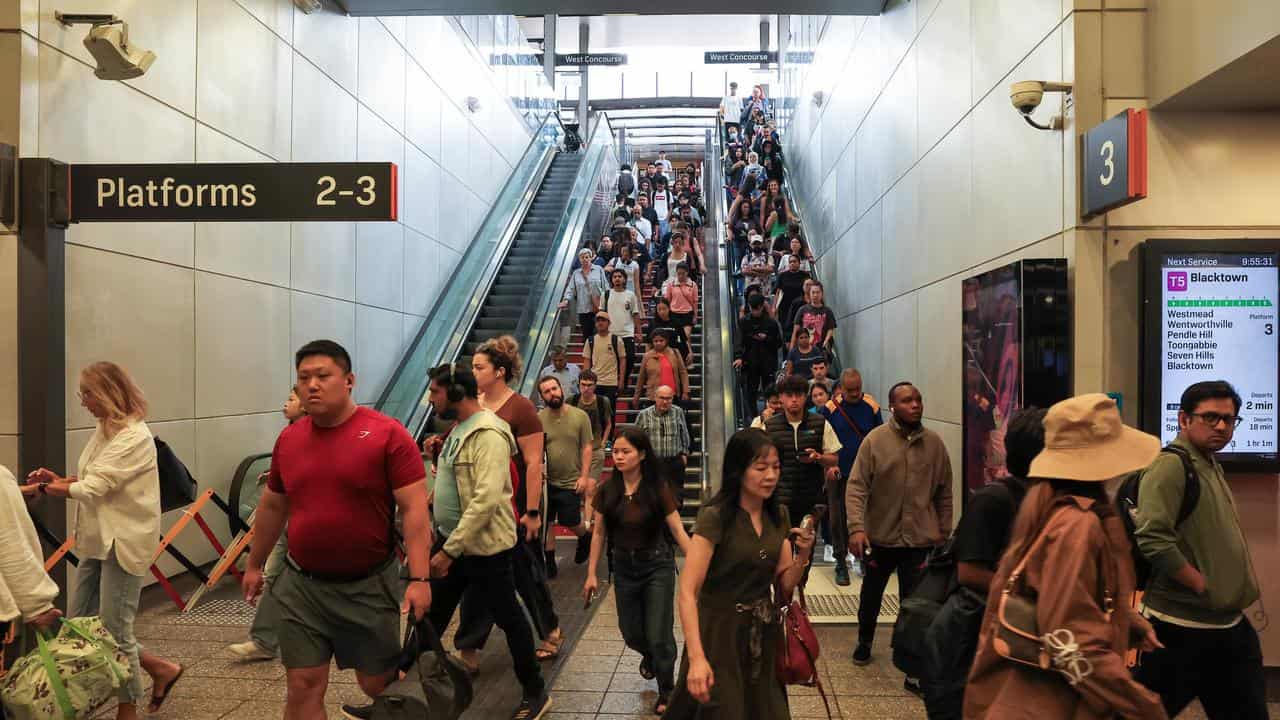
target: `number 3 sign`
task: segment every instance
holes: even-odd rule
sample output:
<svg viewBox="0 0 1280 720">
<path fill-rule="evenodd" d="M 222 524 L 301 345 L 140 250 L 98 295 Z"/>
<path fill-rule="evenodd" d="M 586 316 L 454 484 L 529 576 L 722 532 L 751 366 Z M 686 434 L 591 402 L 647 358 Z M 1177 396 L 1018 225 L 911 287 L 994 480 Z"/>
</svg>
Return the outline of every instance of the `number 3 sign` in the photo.
<svg viewBox="0 0 1280 720">
<path fill-rule="evenodd" d="M 1147 197 L 1147 110 L 1127 109 L 1122 113 L 1086 132 L 1083 139 L 1084 166 L 1083 183 L 1084 196 L 1083 211 L 1084 216 L 1092 216 Z"/>
</svg>

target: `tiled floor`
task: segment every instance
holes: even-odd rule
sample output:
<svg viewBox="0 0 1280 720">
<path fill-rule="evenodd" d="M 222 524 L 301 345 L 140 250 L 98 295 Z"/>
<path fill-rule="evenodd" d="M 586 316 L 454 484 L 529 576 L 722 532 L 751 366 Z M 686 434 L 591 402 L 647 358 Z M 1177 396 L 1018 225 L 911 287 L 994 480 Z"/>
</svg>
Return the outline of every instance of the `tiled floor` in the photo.
<svg viewBox="0 0 1280 720">
<path fill-rule="evenodd" d="M 214 624 L 189 624 L 154 588 L 143 595 L 144 608 L 135 629 L 146 649 L 183 663 L 188 671 L 154 720 L 265 720 L 283 717 L 285 695 L 284 668 L 277 662 L 239 663 L 226 656 L 225 645 L 245 639 L 245 623 L 229 620 Z M 551 585 L 568 639 L 561 659 L 542 665 L 552 692 L 553 708 L 546 720 L 632 720 L 651 717 L 657 686 L 638 675 L 639 655 L 627 649 L 621 639 L 614 600 L 607 588 L 589 611 L 582 608 L 579 592 L 585 571 L 571 562 L 572 543 L 561 544 L 560 576 Z M 822 651 L 818 666 L 833 718 L 868 720 L 921 720 L 926 716 L 921 702 L 903 690 L 903 676 L 888 662 L 888 626 L 881 627 L 873 664 L 857 668 L 848 661 L 856 633 L 851 625 L 821 625 L 816 627 Z M 464 720 L 501 720 L 507 718 L 519 696 L 519 686 L 513 680 L 501 630 L 496 630 L 481 660 L 482 672 L 476 684 L 476 700 Z M 330 720 L 338 718 L 339 704 L 367 702 L 352 673 L 334 669 L 325 699 Z M 792 718 L 810 720 L 826 718 L 822 702 L 814 688 L 791 688 Z M 236 590 L 229 580 L 209 600 L 233 598 Z M 1204 714 L 1195 706 L 1177 720 L 1203 720 Z M 1272 718 L 1280 718 L 1280 705 L 1272 705 Z M 97 717 L 114 717 L 110 707 Z M 678 626 L 675 635 L 682 649 L 683 639 Z"/>
</svg>

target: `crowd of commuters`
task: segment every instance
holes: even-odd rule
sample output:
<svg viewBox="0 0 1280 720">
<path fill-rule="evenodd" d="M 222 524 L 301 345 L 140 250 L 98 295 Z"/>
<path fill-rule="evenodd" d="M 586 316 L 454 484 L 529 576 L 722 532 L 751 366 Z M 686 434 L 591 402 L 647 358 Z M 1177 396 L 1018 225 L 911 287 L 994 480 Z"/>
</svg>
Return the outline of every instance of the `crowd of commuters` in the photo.
<svg viewBox="0 0 1280 720">
<path fill-rule="evenodd" d="M 453 640 L 460 661 L 473 675 L 493 624 L 501 627 L 522 697 L 512 720 L 543 719 L 551 705 L 540 663 L 558 657 L 564 640 L 549 584 L 559 575 L 553 524 L 576 536 L 575 563 L 587 563 L 582 595 L 591 604 L 608 567 L 624 643 L 641 656 L 639 674 L 656 685 L 655 713 L 674 720 L 782 720 L 790 716 L 786 687 L 775 671 L 782 630 L 777 606 L 807 579 L 821 539 L 840 585 L 851 585 L 849 555 L 862 573 L 854 665 L 870 664 L 883 595 L 893 574 L 905 599 L 945 548 L 954 565 L 948 592 L 924 633 L 924 671 L 907 686 L 923 696 L 928 718 L 1172 718 L 1197 698 L 1212 720 L 1267 718 L 1260 643 L 1246 610 L 1259 598 L 1258 581 L 1217 452 L 1231 441 L 1242 399 L 1225 381 L 1196 383 L 1181 396 L 1178 439 L 1163 452 L 1155 438 L 1123 425 L 1115 401 L 1095 393 L 1016 413 L 1005 432 L 1008 478 L 972 493 L 953 533 L 952 469 L 941 437 L 924 424 L 924 395 L 909 381 L 896 382 L 886 391 L 887 417 L 854 367 L 835 372 L 836 317 L 814 275 L 814 259 L 782 190 L 783 166 L 770 104 L 761 87 L 739 100 L 734 85 L 720 108 L 728 121 L 725 176 L 740 314 L 734 360 L 753 422 L 727 439 L 718 487 L 687 532 L 679 511 L 692 444 L 690 379 L 703 257 L 700 167 L 676 168 L 662 153 L 637 177 L 624 166 L 610 232 L 581 249 L 562 301 L 583 334 L 581 358 L 555 346 L 529 399 L 512 388 L 523 372 L 520 349 L 509 335 L 484 342 L 468 363 L 432 368 L 427 389 L 434 414 L 450 428 L 417 444 L 401 424 L 353 401 L 356 378 L 349 353 L 331 340 L 312 341 L 295 353 L 296 376 L 258 508 L 242 588 L 259 606 L 249 639 L 230 648 L 242 660 L 280 660 L 286 669 L 286 719 L 322 718 L 331 664 L 355 670 L 358 686 L 372 698 L 397 677 L 402 612 L 443 629 L 460 616 Z M 161 517 L 156 453 L 141 389 L 114 363 L 95 363 L 80 372 L 80 399 L 98 423 L 72 478 L 34 469 L 20 486 L 0 467 L 0 621 L 52 628 L 61 616 L 24 503 L 49 495 L 78 503 L 75 615 L 99 615 L 130 662 L 131 678 L 119 688 L 118 718 L 134 718 L 142 701 L 157 711 L 184 672 L 183 666 L 142 651 L 132 628 Z M 1028 662 L 1008 638 L 1029 622 L 1033 658 Z M 1120 480 L 1139 488 L 1128 507 L 1111 499 Z M 346 718 L 372 718 L 372 705 L 349 704 Z M 817 532 L 808 522 L 824 503 L 831 511 Z M 677 612 L 686 638 L 682 656 L 674 639 Z M 637 411 L 632 423 L 619 423 L 620 402 Z"/>
</svg>

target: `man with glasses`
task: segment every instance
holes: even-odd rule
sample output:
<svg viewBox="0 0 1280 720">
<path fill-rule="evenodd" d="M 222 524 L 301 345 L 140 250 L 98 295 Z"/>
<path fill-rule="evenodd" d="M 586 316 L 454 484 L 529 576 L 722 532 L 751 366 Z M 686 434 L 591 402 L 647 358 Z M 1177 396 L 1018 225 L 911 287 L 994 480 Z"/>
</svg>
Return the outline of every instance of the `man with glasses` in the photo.
<svg viewBox="0 0 1280 720">
<path fill-rule="evenodd" d="M 1259 598 L 1259 589 L 1231 490 L 1215 454 L 1229 444 L 1240 419 L 1241 398 L 1227 381 L 1210 381 L 1193 384 L 1182 394 L 1178 418 L 1180 433 L 1170 446 L 1145 470 L 1139 481 L 1135 542 L 1153 569 L 1143 597 L 1142 612 L 1149 618 L 1163 647 L 1142 655 L 1136 678 L 1161 696 L 1169 718 L 1177 715 L 1198 697 L 1209 720 L 1265 720 L 1268 716 L 1260 640 L 1244 611 Z M 1183 518 L 1184 497 L 1191 482 L 1199 484 L 1199 499 Z M 1180 454 L 1188 459 L 1195 478 L 1188 477 Z"/>
<path fill-rule="evenodd" d="M 657 458 L 678 505 L 683 503 L 684 478 L 690 452 L 691 440 L 684 410 L 675 404 L 676 390 L 670 386 L 660 385 L 654 394 L 654 404 L 639 413 L 634 424 L 648 434 Z"/>
</svg>

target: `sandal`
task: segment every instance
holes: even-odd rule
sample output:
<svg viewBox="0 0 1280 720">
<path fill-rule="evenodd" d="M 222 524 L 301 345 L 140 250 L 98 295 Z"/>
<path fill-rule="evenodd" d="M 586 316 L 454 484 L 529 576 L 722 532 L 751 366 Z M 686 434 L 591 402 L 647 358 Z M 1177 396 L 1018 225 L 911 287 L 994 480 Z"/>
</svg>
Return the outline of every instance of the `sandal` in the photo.
<svg viewBox="0 0 1280 720">
<path fill-rule="evenodd" d="M 158 712 L 173 688 L 183 675 L 186 668 L 180 664 L 177 674 L 173 677 L 159 694 L 155 694 L 155 689 L 153 686 L 153 693 L 148 708 L 148 713 L 154 713 Z"/>
<path fill-rule="evenodd" d="M 662 716 L 667 710 L 669 703 L 669 694 L 660 693 L 654 706 L 654 710 L 653 711 L 655 715 Z"/>
<path fill-rule="evenodd" d="M 639 674 L 646 680 L 650 680 L 654 678 L 655 674 L 652 669 L 650 661 L 648 657 L 643 657 L 639 666 Z"/>
<path fill-rule="evenodd" d="M 564 641 L 563 633 L 557 636 L 548 636 L 539 647 L 535 649 L 535 655 L 538 661 L 546 661 L 553 660 L 559 656 L 561 646 Z"/>
</svg>

